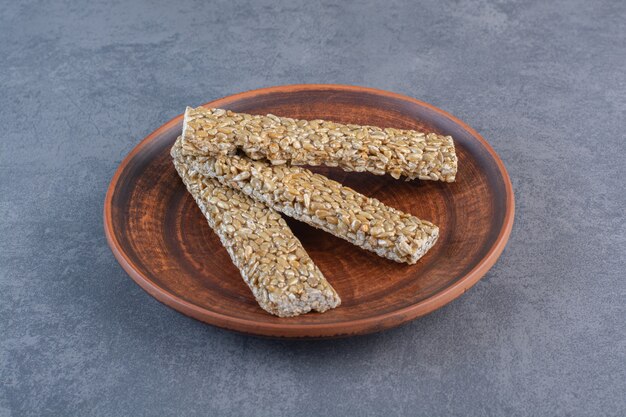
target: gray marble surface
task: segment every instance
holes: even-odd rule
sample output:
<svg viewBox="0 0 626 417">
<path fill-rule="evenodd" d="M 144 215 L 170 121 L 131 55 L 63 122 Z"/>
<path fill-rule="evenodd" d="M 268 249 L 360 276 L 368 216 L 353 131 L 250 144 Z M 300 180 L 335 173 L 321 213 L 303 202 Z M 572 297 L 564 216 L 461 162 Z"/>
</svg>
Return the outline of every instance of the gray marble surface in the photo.
<svg viewBox="0 0 626 417">
<path fill-rule="evenodd" d="M 346 2 L 294 1 L 285 2 L 119 1 L 107 2 L 0 0 L 0 416 L 161 416 L 165 415 L 346 416 L 404 415 L 427 416 L 622 416 L 626 415 L 626 224 L 625 220 L 626 4 L 622 1 L 514 1 L 510 0 Z M 199 323 L 161 305 L 132 282 L 112 256 L 103 235 L 102 212 L 105 189 L 120 161 L 145 135 L 190 105 L 249 89 L 291 83 L 342 83 L 375 87 L 413 96 L 449 111 L 477 129 L 500 154 L 511 175 L 516 195 L 516 220 L 510 242 L 497 264 L 475 287 L 455 302 L 424 318 L 385 333 L 344 340 L 305 342 L 272 341 L 234 334 Z"/>
</svg>

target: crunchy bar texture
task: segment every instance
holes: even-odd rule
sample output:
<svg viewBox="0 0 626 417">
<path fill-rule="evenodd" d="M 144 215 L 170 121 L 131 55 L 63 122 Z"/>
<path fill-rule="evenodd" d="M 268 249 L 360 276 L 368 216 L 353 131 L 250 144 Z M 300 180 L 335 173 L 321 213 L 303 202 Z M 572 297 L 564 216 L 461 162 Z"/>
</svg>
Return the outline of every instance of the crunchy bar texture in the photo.
<svg viewBox="0 0 626 417">
<path fill-rule="evenodd" d="M 256 161 L 236 155 L 199 156 L 193 144 L 183 139 L 181 152 L 184 164 L 191 170 L 205 176 L 218 179 L 222 184 L 240 191 L 277 211 L 321 229 L 381 256 L 399 262 L 413 264 L 431 248 L 438 238 L 439 230 L 437 226 L 384 204 L 376 199 L 367 197 L 324 176 L 312 172 L 304 168 L 284 165 L 272 166 L 263 161 Z"/>
<path fill-rule="evenodd" d="M 338 123 L 321 120 L 298 120 L 269 114 L 265 116 L 244 114 L 225 110 L 199 107 L 187 108 L 185 138 L 206 156 L 219 154 L 232 155 L 240 148 L 251 159 L 266 159 L 275 165 L 316 165 L 337 166 L 347 171 L 367 171 L 379 175 L 388 173 L 396 179 L 403 176 L 409 179 L 433 180 L 453 182 L 457 171 L 457 157 L 452 137 L 416 131 Z"/>
<path fill-rule="evenodd" d="M 340 305 L 340 298 L 311 259 L 283 219 L 277 212 L 237 190 L 223 185 L 219 181 L 201 174 L 193 164 L 186 164 L 181 153 L 181 141 L 179 137 L 171 151 L 177 171 L 211 226 L 218 236 L 261 307 L 270 313 L 282 317 L 296 316 L 314 310 L 322 312 Z"/>
</svg>

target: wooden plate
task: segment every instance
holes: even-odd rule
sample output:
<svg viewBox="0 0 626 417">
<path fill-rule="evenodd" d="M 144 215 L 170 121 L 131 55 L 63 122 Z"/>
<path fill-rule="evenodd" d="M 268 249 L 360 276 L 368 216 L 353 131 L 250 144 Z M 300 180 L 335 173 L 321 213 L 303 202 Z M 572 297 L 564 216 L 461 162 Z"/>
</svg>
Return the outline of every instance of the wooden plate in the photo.
<svg viewBox="0 0 626 417">
<path fill-rule="evenodd" d="M 458 119 L 430 105 L 405 96 L 374 89 L 336 85 L 294 85 L 262 89 L 234 95 L 210 102 L 206 106 L 259 114 L 272 113 L 283 116 L 307 119 L 323 118 L 340 122 L 434 131 L 454 137 L 459 158 L 457 182 L 450 184 L 426 181 L 405 182 L 363 173 L 346 173 L 338 169 L 320 168 L 316 170 L 367 195 L 375 197 L 387 204 L 438 224 L 441 232 L 438 242 L 416 265 L 410 266 L 383 259 L 333 236 L 296 221 L 287 220 L 310 255 L 343 299 L 341 307 L 322 314 L 313 313 L 293 318 L 276 318 L 259 307 L 224 249 L 181 182 L 170 160 L 169 149 L 181 131 L 182 115 L 166 123 L 143 140 L 123 161 L 112 180 L 105 200 L 104 221 L 107 238 L 114 254 L 127 273 L 150 294 L 165 304 L 187 315 L 216 326 L 255 335 L 304 338 L 337 337 L 375 332 L 393 327 L 433 311 L 459 296 L 479 280 L 496 261 L 507 241 L 513 224 L 514 198 L 509 177 L 500 159 L 483 138 Z"/>
</svg>

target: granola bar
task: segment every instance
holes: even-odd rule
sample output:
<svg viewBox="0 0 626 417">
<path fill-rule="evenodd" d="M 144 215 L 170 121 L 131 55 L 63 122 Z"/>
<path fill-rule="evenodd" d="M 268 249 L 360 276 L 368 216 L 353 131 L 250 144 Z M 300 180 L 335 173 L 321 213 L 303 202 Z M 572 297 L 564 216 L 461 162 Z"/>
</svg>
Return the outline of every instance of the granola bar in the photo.
<svg viewBox="0 0 626 417">
<path fill-rule="evenodd" d="M 282 317 L 296 316 L 314 310 L 320 312 L 336 307 L 341 303 L 340 298 L 311 259 L 284 220 L 277 212 L 237 190 L 223 185 L 217 180 L 201 174 L 194 165 L 186 163 L 181 153 L 181 141 L 179 137 L 171 151 L 175 166 L 180 176 L 197 203 L 211 227 L 218 236 L 261 307 L 269 313 Z"/>
<path fill-rule="evenodd" d="M 199 156 L 194 144 L 183 139 L 181 148 L 182 161 L 191 170 L 207 177 L 218 179 L 222 184 L 240 191 L 273 209 L 344 239 L 358 246 L 394 261 L 413 264 L 431 248 L 438 238 L 439 230 L 437 226 L 384 204 L 376 199 L 365 196 L 328 178 L 301 167 L 282 165 L 277 166 L 236 155 Z"/>
<path fill-rule="evenodd" d="M 347 171 L 367 171 L 378 175 L 389 174 L 397 179 L 403 176 L 407 179 L 434 180 L 451 182 L 455 180 L 458 161 L 452 137 L 418 131 L 350 124 L 344 124 L 321 120 L 301 120 L 271 115 L 252 115 L 224 110 L 199 107 L 195 109 L 188 107 L 185 116 L 186 123 L 185 138 L 206 156 L 219 154 L 234 155 L 239 148 L 249 157 L 256 160 L 265 159 L 276 165 L 288 164 L 316 166 L 320 165 L 337 166 Z"/>
</svg>

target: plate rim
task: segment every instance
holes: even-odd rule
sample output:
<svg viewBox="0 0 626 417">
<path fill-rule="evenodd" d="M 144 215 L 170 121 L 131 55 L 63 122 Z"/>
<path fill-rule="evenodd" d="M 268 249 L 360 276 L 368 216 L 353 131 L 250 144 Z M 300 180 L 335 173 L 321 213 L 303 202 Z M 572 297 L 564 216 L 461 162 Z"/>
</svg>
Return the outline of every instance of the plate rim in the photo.
<svg viewBox="0 0 626 417">
<path fill-rule="evenodd" d="M 289 338 L 316 338 L 349 336 L 377 332 L 395 327 L 430 313 L 446 305 L 461 295 L 478 282 L 496 262 L 506 246 L 513 227 L 515 210 L 515 201 L 512 184 L 508 173 L 501 159 L 492 147 L 479 133 L 464 122 L 451 114 L 426 102 L 401 94 L 375 88 L 338 84 L 293 84 L 260 88 L 234 94 L 210 101 L 201 106 L 218 107 L 227 101 L 243 99 L 261 94 L 274 93 L 289 93 L 298 91 L 330 89 L 334 90 L 370 93 L 411 102 L 428 109 L 450 120 L 464 129 L 480 142 L 494 160 L 503 179 L 506 196 L 503 225 L 495 241 L 485 256 L 468 272 L 456 282 L 428 298 L 406 307 L 375 316 L 355 320 L 307 324 L 283 323 L 270 323 L 230 316 L 195 305 L 169 292 L 156 284 L 137 269 L 126 255 L 120 243 L 115 237 L 112 214 L 112 202 L 120 177 L 135 156 L 164 131 L 168 130 L 183 120 L 183 114 L 177 115 L 153 131 L 138 143 L 122 161 L 114 173 L 106 193 L 103 212 L 105 233 L 108 244 L 118 262 L 129 276 L 142 288 L 160 302 L 186 315 L 211 325 L 230 330 L 253 335 Z M 302 335 L 302 327 L 307 328 L 307 335 Z"/>
</svg>

